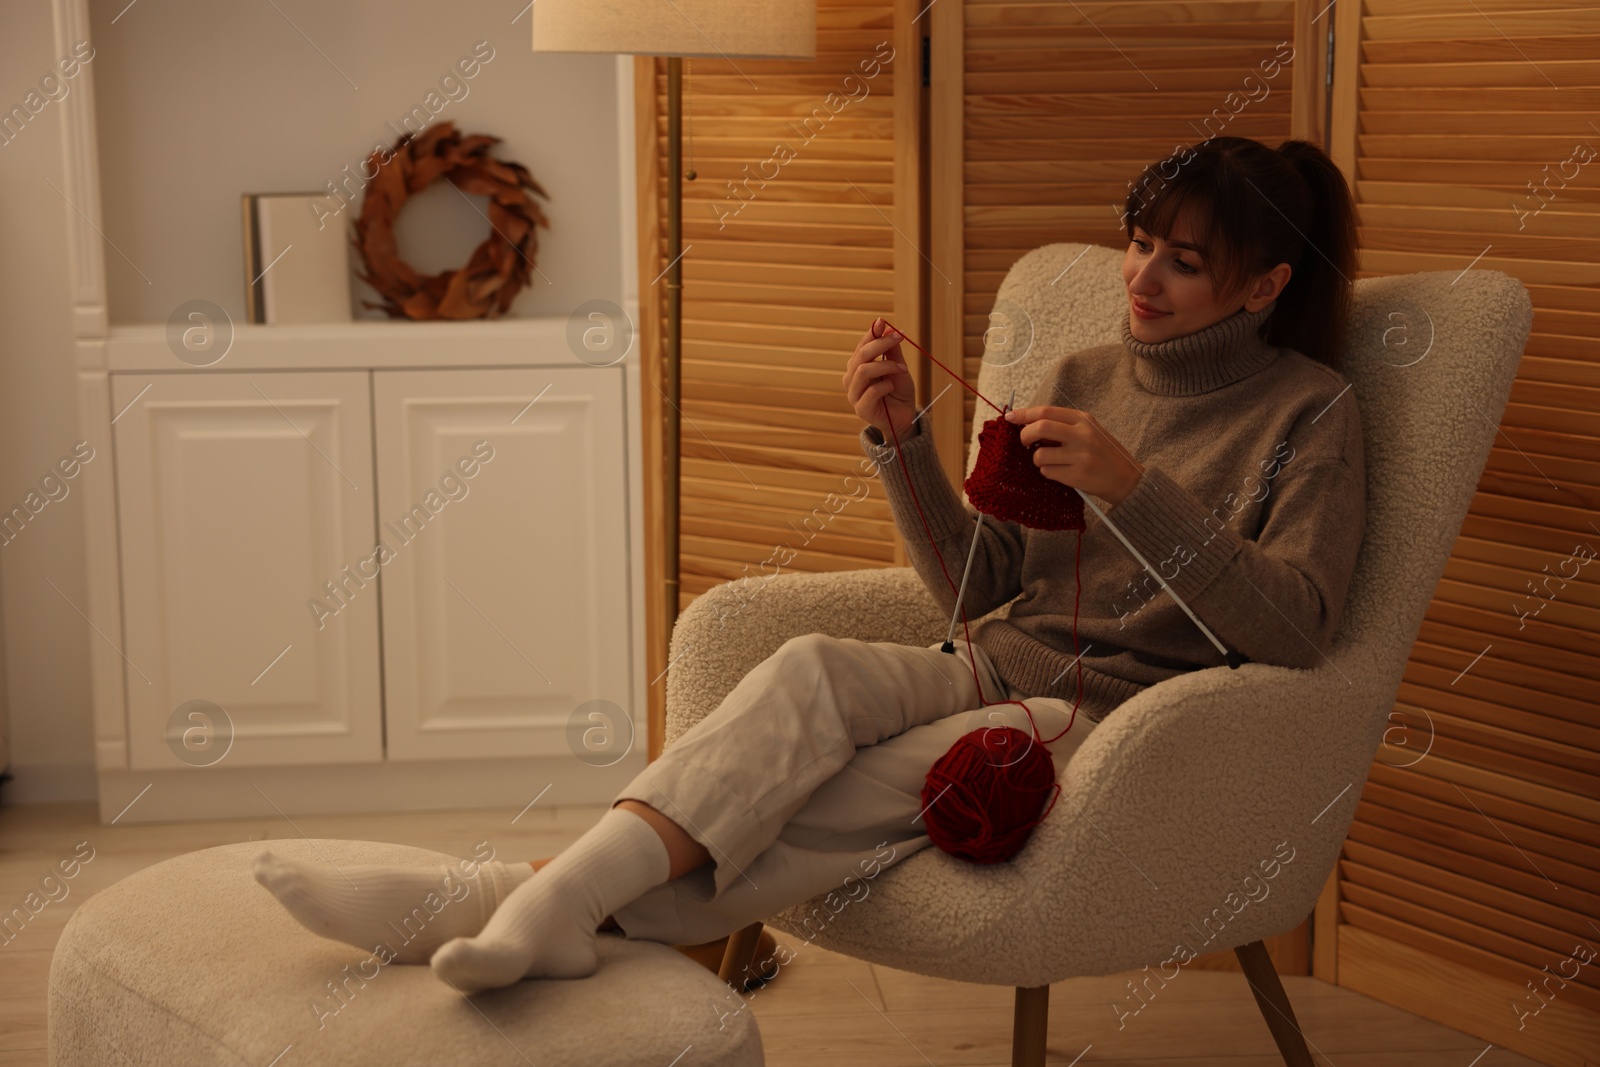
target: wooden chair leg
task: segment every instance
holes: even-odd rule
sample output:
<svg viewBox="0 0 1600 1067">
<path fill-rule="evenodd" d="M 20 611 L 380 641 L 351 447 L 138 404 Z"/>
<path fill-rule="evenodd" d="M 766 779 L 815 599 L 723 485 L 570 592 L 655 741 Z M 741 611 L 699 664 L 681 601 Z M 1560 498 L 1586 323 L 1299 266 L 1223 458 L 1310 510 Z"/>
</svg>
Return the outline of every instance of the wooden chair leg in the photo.
<svg viewBox="0 0 1600 1067">
<path fill-rule="evenodd" d="M 1046 1057 L 1049 985 L 1035 987 L 1017 987 L 1015 991 L 1014 1023 L 1012 1061 L 1013 1067 L 1045 1067 Z"/>
<path fill-rule="evenodd" d="M 1268 951 L 1260 940 L 1234 948 L 1236 956 L 1287 1067 L 1313 1067 L 1313 1061 Z"/>
<path fill-rule="evenodd" d="M 732 933 L 728 939 L 718 976 L 725 982 L 733 983 L 736 977 L 742 977 L 753 961 L 764 924 L 759 920 Z"/>
</svg>

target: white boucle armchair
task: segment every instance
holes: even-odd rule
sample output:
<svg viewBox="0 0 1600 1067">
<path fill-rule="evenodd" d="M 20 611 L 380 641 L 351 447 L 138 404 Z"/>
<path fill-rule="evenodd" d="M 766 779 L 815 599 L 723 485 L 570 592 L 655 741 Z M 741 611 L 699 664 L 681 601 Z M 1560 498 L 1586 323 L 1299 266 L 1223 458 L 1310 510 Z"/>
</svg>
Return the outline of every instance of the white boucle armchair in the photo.
<svg viewBox="0 0 1600 1067">
<path fill-rule="evenodd" d="M 1337 860 L 1396 695 L 1407 657 L 1483 470 L 1531 327 L 1531 299 L 1520 281 L 1501 272 L 1468 270 L 1361 279 L 1357 284 L 1343 370 L 1361 409 L 1367 469 L 1367 527 L 1340 629 L 1317 668 L 1300 670 L 1255 663 L 1193 671 L 1152 686 L 1113 711 L 1059 772 L 1063 798 L 1011 862 L 978 867 L 928 847 L 885 870 L 874 889 L 874 907 L 831 913 L 821 932 L 801 926 L 820 898 L 770 917 L 769 925 L 853 957 L 939 978 L 1017 987 L 1013 1063 L 1043 1065 L 1048 984 L 1068 977 L 1101 975 L 1168 962 L 1217 908 L 1230 920 L 1200 952 L 1234 948 L 1287 1064 L 1312 1063 L 1263 942 L 1304 922 Z M 912 569 L 903 567 L 764 577 L 760 596 L 740 596 L 729 582 L 698 597 L 675 624 L 667 700 L 667 744 L 716 707 L 743 675 L 793 636 L 809 633 L 927 646 L 944 638 L 948 623 Z M 1120 249 L 1057 243 L 1028 252 L 1008 272 L 995 301 L 1017 322 L 1030 319 L 1034 336 L 1060 336 L 1062 352 L 1116 340 L 1125 305 Z M 985 358 L 976 387 L 989 397 L 1027 396 L 1050 366 L 1011 354 L 1004 360 Z M 1241 880 L 1292 849 L 1263 898 L 1240 909 Z M 980 426 L 974 425 L 966 463 L 971 471 Z M 719 626 L 722 611 L 737 611 L 737 627 Z M 747 946 L 760 923 L 729 940 Z"/>
</svg>

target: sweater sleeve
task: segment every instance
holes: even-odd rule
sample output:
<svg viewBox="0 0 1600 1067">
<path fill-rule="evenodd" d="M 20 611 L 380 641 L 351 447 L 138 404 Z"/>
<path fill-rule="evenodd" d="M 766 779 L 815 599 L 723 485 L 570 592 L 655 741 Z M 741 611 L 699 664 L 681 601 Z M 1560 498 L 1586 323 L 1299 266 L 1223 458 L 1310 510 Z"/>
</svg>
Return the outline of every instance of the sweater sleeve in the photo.
<svg viewBox="0 0 1600 1067">
<path fill-rule="evenodd" d="M 1217 522 L 1205 506 L 1158 465 L 1148 465 L 1133 491 L 1108 512 L 1109 519 L 1154 567 L 1170 559 L 1177 567 L 1162 567 L 1161 576 L 1225 646 L 1252 661 L 1297 668 L 1320 666 L 1339 624 L 1365 526 L 1365 472 L 1360 454 L 1350 462 L 1337 455 L 1306 456 L 1303 463 L 1287 462 L 1267 486 L 1260 533 L 1252 540 Z"/>
<path fill-rule="evenodd" d="M 868 423 L 859 434 L 864 453 L 874 460 L 897 527 L 906 543 L 908 555 L 924 585 L 944 612 L 953 613 L 979 514 L 962 500 L 941 468 L 931 435 L 923 430 L 920 418 L 912 435 L 902 438 L 898 460 L 893 442 L 885 443 L 881 431 Z M 1021 525 L 985 516 L 963 602 L 963 611 L 969 620 L 983 616 L 1015 598 L 1021 591 L 1021 575 L 1025 546 Z M 929 533 L 918 513 L 917 501 L 938 547 L 937 557 L 930 546 Z M 907 487 L 907 476 L 915 488 L 916 503 Z"/>
</svg>

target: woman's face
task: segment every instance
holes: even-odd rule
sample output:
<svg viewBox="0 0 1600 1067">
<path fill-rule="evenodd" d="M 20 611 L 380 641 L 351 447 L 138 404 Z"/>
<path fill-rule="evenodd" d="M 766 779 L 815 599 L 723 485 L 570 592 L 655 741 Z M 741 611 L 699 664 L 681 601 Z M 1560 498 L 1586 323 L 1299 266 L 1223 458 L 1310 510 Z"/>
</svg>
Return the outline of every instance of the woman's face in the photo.
<svg viewBox="0 0 1600 1067">
<path fill-rule="evenodd" d="M 1244 308 L 1255 312 L 1275 298 L 1289 278 L 1290 268 L 1285 262 L 1255 279 L 1245 288 L 1246 297 L 1227 300 L 1217 298 L 1205 258 L 1195 247 L 1187 209 L 1180 214 L 1168 239 L 1153 236 L 1136 225 L 1124 259 L 1123 275 L 1129 298 L 1129 319 L 1132 335 L 1142 342 L 1155 343 L 1190 334 L 1215 323 Z M 1143 317 L 1141 309 L 1159 312 L 1153 317 Z"/>
</svg>

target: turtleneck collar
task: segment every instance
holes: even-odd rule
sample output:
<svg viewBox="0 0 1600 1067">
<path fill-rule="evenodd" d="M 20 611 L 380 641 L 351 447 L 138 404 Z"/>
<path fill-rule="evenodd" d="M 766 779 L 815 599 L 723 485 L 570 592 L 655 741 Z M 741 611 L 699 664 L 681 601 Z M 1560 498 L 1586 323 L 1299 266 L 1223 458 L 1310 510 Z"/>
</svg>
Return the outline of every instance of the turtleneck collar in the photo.
<svg viewBox="0 0 1600 1067">
<path fill-rule="evenodd" d="M 1258 331 L 1277 305 L 1275 300 L 1254 312 L 1240 311 L 1197 331 L 1161 342 L 1149 343 L 1140 341 L 1131 333 L 1131 309 L 1126 310 L 1121 325 L 1122 342 L 1134 359 L 1134 375 L 1139 384 L 1152 393 L 1171 395 L 1194 395 L 1220 388 L 1262 370 L 1276 359 L 1280 350 L 1260 338 Z"/>
</svg>

